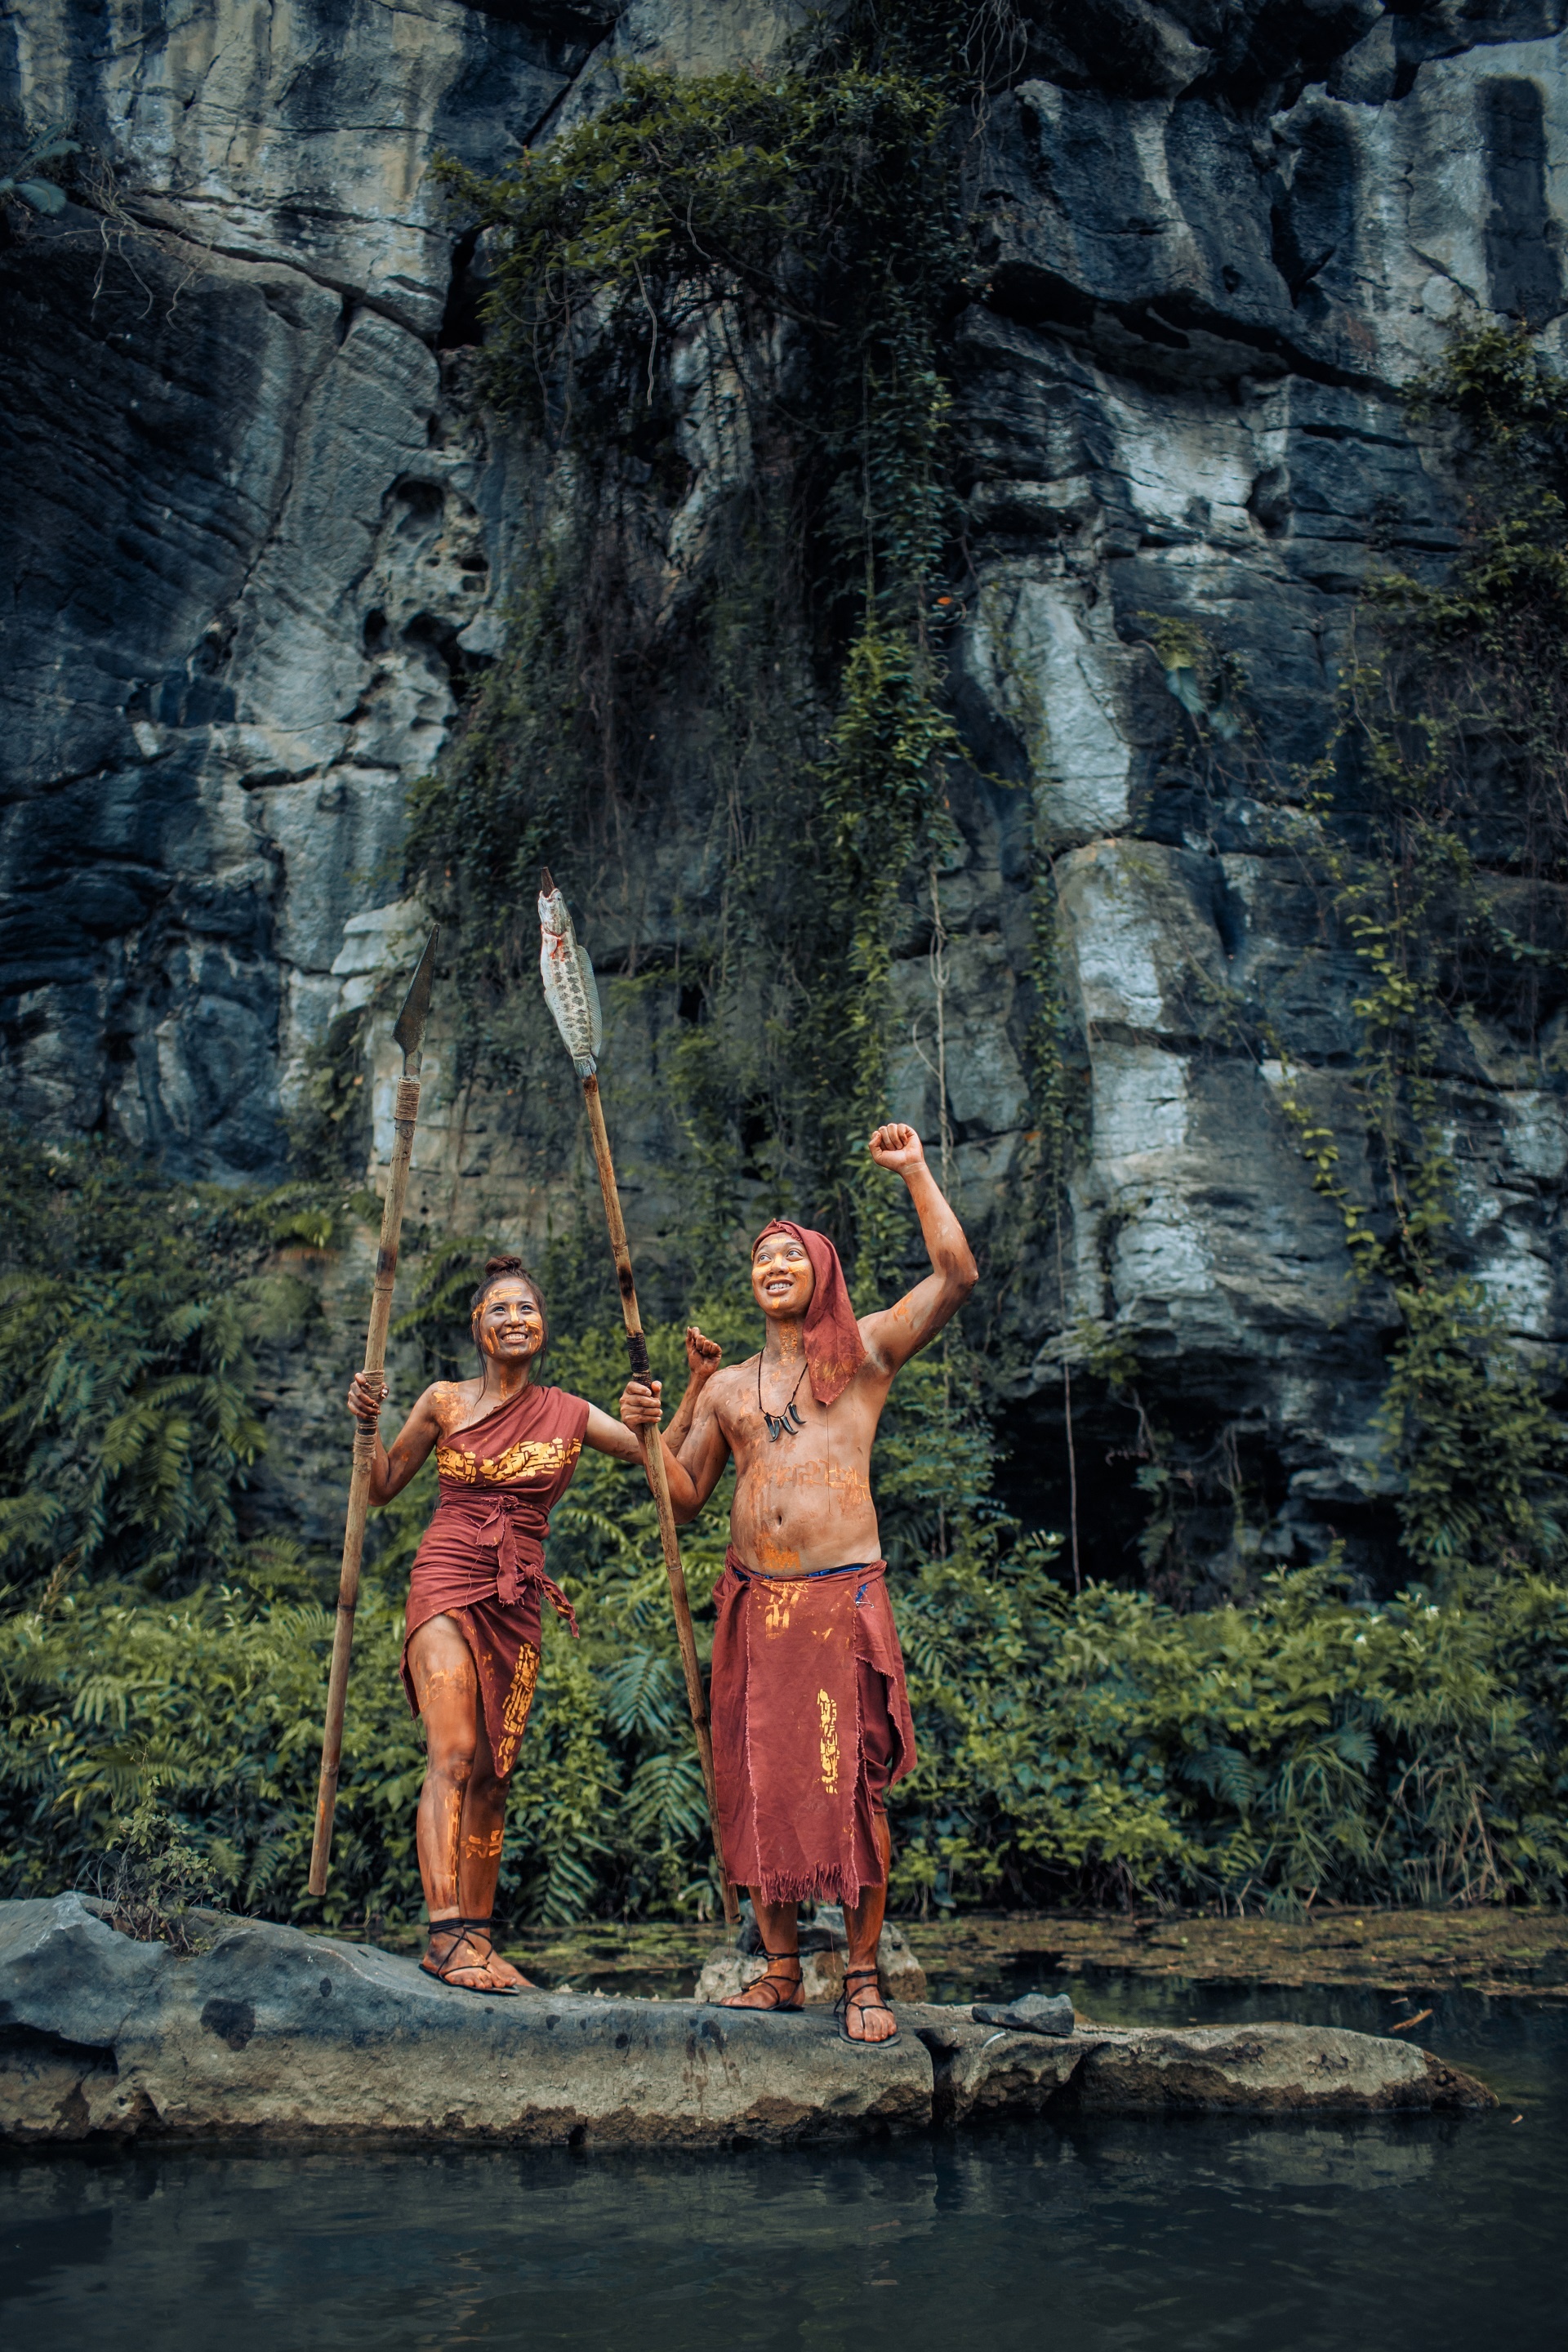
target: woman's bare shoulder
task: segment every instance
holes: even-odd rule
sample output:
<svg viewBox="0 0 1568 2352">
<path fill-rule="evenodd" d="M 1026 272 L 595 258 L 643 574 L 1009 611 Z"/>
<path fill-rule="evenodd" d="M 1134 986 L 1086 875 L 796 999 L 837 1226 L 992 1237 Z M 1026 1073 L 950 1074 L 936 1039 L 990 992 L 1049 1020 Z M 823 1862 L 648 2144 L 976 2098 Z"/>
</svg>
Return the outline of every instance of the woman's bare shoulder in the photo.
<svg viewBox="0 0 1568 2352">
<path fill-rule="evenodd" d="M 471 1418 L 482 1391 L 482 1380 L 471 1379 L 458 1381 L 437 1381 L 429 1387 L 419 1401 L 419 1406 L 429 1413 L 444 1435 L 454 1434 Z"/>
</svg>

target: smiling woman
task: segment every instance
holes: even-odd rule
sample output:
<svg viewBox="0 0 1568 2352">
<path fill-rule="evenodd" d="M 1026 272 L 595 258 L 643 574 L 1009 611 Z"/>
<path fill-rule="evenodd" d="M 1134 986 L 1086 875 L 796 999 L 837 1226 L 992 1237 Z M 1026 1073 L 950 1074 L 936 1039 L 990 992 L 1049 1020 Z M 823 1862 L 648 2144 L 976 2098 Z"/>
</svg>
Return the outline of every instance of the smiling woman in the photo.
<svg viewBox="0 0 1568 2352">
<path fill-rule="evenodd" d="M 417 1813 L 417 1854 L 432 1928 L 424 1969 L 474 1993 L 511 1994 L 528 1980 L 493 1951 L 489 1934 L 502 1846 L 506 1794 L 538 1682 L 542 1595 L 576 1633 L 571 1602 L 543 1571 L 550 1510 L 570 1483 L 583 1444 L 621 1459 L 641 1459 L 637 1438 L 590 1403 L 535 1380 L 550 1338 L 542 1291 L 520 1258 L 491 1258 L 470 1302 L 470 1328 L 483 1364 L 479 1377 L 427 1388 L 389 1451 L 377 1441 L 369 1496 L 378 1507 L 404 1489 L 434 1448 L 440 1484 L 437 1508 L 415 1559 L 406 1609 L 403 1678 L 412 1709 L 426 1722 L 427 1765 Z M 358 1373 L 350 1387 L 348 1408 L 363 1423 L 377 1423 L 386 1383 Z"/>
</svg>

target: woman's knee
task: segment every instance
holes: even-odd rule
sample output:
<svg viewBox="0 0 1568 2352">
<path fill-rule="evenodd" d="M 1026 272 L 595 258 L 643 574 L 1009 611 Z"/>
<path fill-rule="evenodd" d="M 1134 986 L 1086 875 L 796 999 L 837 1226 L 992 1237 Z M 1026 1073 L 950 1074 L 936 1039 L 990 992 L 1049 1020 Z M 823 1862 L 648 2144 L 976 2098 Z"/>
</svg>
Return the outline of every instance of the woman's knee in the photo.
<svg viewBox="0 0 1568 2352">
<path fill-rule="evenodd" d="M 467 1790 L 475 1779 L 477 1741 L 471 1733 L 465 1738 L 460 1733 L 427 1738 L 427 1769 L 430 1777 Z"/>
<path fill-rule="evenodd" d="M 478 1810 L 499 1814 L 504 1811 L 510 1783 L 496 1777 L 491 1759 L 488 1754 L 481 1754 L 474 1763 L 468 1786 L 469 1803 Z"/>
</svg>

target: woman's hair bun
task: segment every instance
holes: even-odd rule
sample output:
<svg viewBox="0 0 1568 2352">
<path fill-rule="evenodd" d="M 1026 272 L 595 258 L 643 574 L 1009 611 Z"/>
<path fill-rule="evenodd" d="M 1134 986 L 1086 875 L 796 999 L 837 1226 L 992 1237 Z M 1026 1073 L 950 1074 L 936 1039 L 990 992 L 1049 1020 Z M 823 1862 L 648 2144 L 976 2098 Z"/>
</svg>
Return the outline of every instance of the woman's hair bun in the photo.
<svg viewBox="0 0 1568 2352">
<path fill-rule="evenodd" d="M 515 1255 L 503 1255 L 491 1257 L 486 1261 L 484 1271 L 486 1277 L 495 1277 L 527 1275 L 527 1269 L 523 1258 Z"/>
</svg>

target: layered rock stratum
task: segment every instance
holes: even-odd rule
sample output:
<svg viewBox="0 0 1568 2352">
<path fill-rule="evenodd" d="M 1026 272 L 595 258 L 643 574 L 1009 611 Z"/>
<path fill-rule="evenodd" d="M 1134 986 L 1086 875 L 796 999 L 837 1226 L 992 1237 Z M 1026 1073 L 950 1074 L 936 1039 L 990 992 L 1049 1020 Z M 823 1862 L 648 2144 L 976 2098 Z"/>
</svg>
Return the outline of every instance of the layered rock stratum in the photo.
<svg viewBox="0 0 1568 2352">
<path fill-rule="evenodd" d="M 1392 1310 L 1352 1285 L 1337 1213 L 1315 1192 L 1279 1103 L 1279 1066 L 1230 1043 L 1226 992 L 1266 995 L 1317 1109 L 1352 1137 L 1353 971 L 1316 956 L 1318 909 L 1241 793 L 1202 800 L 1163 759 L 1175 718 L 1146 616 L 1190 622 L 1235 658 L 1281 767 L 1321 751 L 1356 593 L 1375 563 L 1436 570 L 1458 543 L 1456 488 L 1398 396 L 1461 318 L 1526 319 L 1561 353 L 1568 140 L 1561 0 L 1281 5 L 1273 0 L 1101 0 L 1071 15 L 1036 7 L 1013 84 L 994 93 L 966 168 L 984 280 L 957 326 L 966 539 L 977 583 L 954 663 L 955 708 L 995 779 L 1037 762 L 1058 841 L 1066 980 L 1090 1100 L 1062 1285 L 1014 1235 L 1018 1460 L 1059 1449 L 1061 1330 L 1086 1316 L 1136 1351 L 1151 1405 L 1250 1446 L 1278 1545 L 1374 1518 L 1386 1482 L 1373 1423 Z M 532 558 L 517 448 L 469 394 L 474 252 L 430 174 L 438 150 L 489 170 L 595 106 L 627 58 L 703 71 L 775 55 L 793 16 L 763 0 L 412 0 L 29 3 L 0 26 L 0 97 L 15 142 L 67 121 L 84 145 L 76 201 L 0 255 L 5 333 L 4 945 L 0 1003 L 7 1097 L 39 1132 L 118 1136 L 181 1177 L 265 1181 L 286 1169 L 286 1114 L 313 1042 L 406 953 L 422 920 L 399 878 L 407 784 L 434 763 Z M 947 1091 L 956 1191 L 981 1237 L 999 1234 L 1028 1147 L 1026 796 L 977 784 L 944 891 Z M 1542 1354 L 1565 1337 L 1560 1234 L 1568 1142 L 1558 1050 L 1524 1059 L 1477 1018 L 1442 1073 L 1468 1257 L 1518 1343 Z M 520 1148 L 507 1107 L 458 1076 L 451 1026 L 437 1021 L 416 1168 L 416 1209 L 449 1226 L 539 1238 L 561 1168 Z M 585 926 L 603 964 L 670 954 L 697 857 L 676 805 L 664 853 L 608 881 Z M 634 1178 L 679 1156 L 651 1087 L 626 1085 L 621 1143 Z M 374 1171 L 387 1156 L 394 1055 L 381 1017 L 366 1040 Z M 635 1242 L 655 1244 L 680 1213 L 668 1174 L 630 1193 Z M 929 1060 L 910 1043 L 889 1111 L 937 1127 Z M 899 964 L 900 1010 L 912 1041 L 932 1003 L 923 946 Z M 326 1533 L 304 1480 L 289 1501 L 306 1533 Z"/>
</svg>

